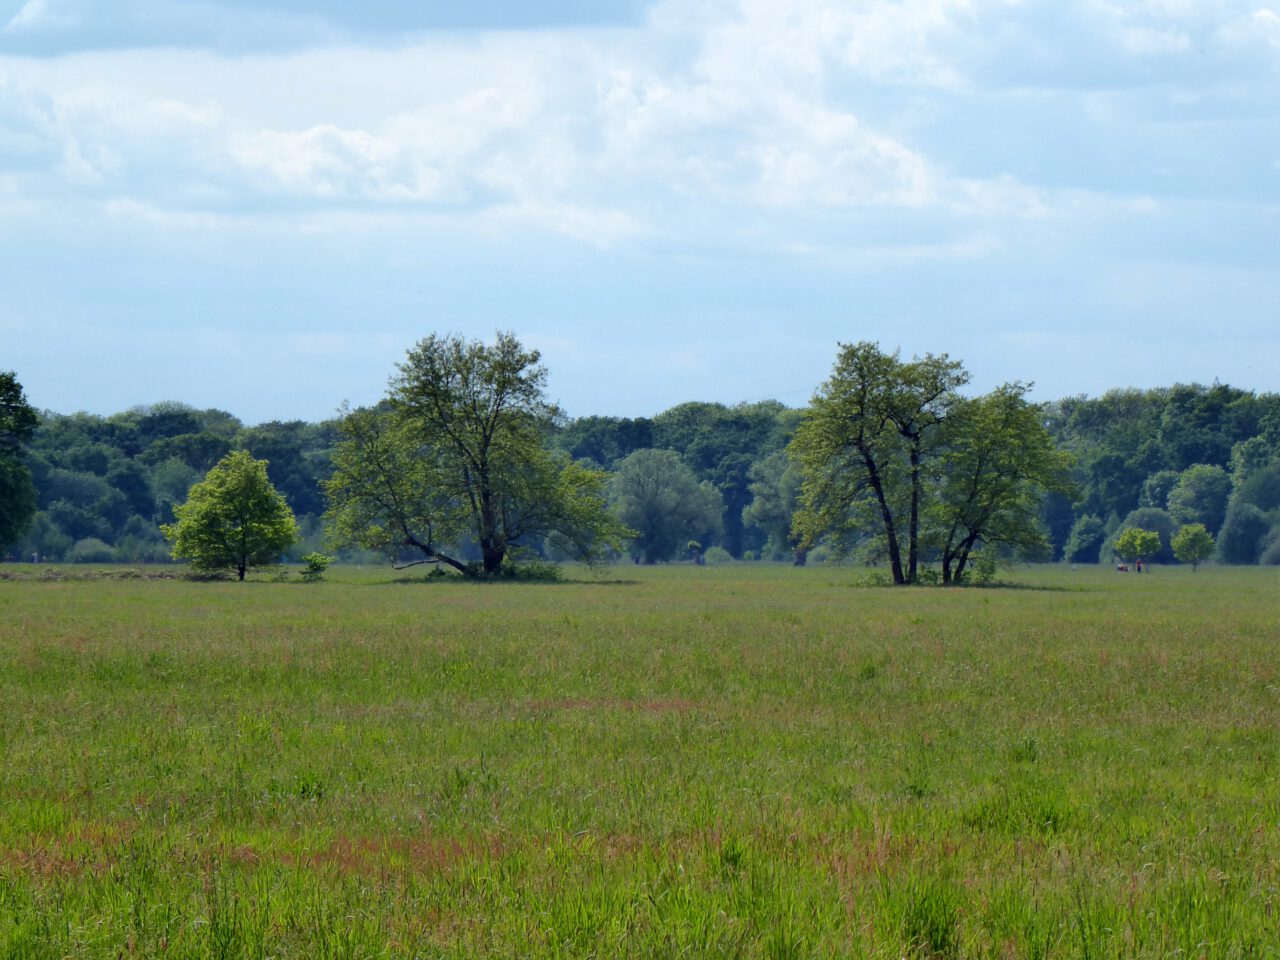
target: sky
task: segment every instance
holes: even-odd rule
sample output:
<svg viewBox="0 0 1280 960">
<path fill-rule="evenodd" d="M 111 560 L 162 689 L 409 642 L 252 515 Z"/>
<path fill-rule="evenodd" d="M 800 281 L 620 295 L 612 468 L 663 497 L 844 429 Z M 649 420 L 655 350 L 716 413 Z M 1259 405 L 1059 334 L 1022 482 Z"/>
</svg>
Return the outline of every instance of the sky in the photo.
<svg viewBox="0 0 1280 960">
<path fill-rule="evenodd" d="M 907 355 L 946 353 L 965 362 L 976 392 L 1009 380 L 1034 381 L 1036 399 L 1213 380 L 1261 391 L 1280 391 L 1280 0 L 494 0 L 351 3 L 346 0 L 0 0 L 0 370 L 13 369 L 37 408 L 107 414 L 166 399 L 230 411 L 246 422 L 329 418 L 342 403 L 375 403 L 410 346 L 433 331 L 486 339 L 503 329 L 542 351 L 552 397 L 571 415 L 649 416 L 687 400 L 805 404 L 829 373 L 840 342 L 870 340 Z"/>
</svg>

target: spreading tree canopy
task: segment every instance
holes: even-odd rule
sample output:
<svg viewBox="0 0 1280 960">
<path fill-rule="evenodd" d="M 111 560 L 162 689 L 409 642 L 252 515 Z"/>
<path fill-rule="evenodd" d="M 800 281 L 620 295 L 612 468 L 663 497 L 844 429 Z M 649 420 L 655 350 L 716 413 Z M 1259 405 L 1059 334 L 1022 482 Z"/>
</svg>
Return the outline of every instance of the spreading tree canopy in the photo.
<svg viewBox="0 0 1280 960">
<path fill-rule="evenodd" d="M 333 457 L 334 473 L 325 486 L 336 539 L 392 554 L 408 549 L 418 554 L 417 562 L 446 564 L 468 575 L 493 575 L 518 551 L 548 541 L 560 549 L 588 560 L 620 545 L 630 531 L 605 508 L 605 475 L 548 450 L 547 441 L 560 411 L 545 398 L 546 370 L 537 351 L 526 351 L 511 333 L 499 333 L 492 344 L 433 334 L 417 343 L 398 367 L 386 402 L 376 408 L 348 412 L 339 428 L 343 439 Z M 457 547 L 463 541 L 474 543 L 481 557 L 478 567 L 465 561 Z"/>
<path fill-rule="evenodd" d="M 222 458 L 202 480 L 191 487 L 186 502 L 174 508 L 175 522 L 161 527 L 166 537 L 172 541 L 172 554 L 175 559 L 187 559 L 198 569 L 213 571 L 233 569 L 241 582 L 250 568 L 277 563 L 282 552 L 297 540 L 298 532 L 296 521 L 286 502 L 269 482 L 266 461 L 256 460 L 245 451 L 233 451 Z"/>
<path fill-rule="evenodd" d="M 787 452 L 802 474 L 801 504 L 792 523 L 803 547 L 828 534 L 841 549 L 864 534 L 869 525 L 879 528 L 889 558 L 894 583 L 916 583 L 920 548 L 921 507 L 925 497 L 926 467 L 938 449 L 939 434 L 951 406 L 959 399 L 955 391 L 969 379 L 959 362 L 942 355 L 903 361 L 897 352 L 885 353 L 875 343 L 842 344 L 833 373 L 814 397 L 811 409 Z"/>
<path fill-rule="evenodd" d="M 1049 549 L 1039 515 L 1039 506 L 1046 492 L 1071 493 L 1071 456 L 1056 447 L 1043 424 L 1040 407 L 1025 400 L 1026 385 L 1008 383 L 987 395 L 954 403 L 945 426 L 936 498 L 930 512 L 941 556 L 943 583 L 961 580 L 973 549 L 980 544 L 1005 544 L 1029 551 Z"/>
</svg>

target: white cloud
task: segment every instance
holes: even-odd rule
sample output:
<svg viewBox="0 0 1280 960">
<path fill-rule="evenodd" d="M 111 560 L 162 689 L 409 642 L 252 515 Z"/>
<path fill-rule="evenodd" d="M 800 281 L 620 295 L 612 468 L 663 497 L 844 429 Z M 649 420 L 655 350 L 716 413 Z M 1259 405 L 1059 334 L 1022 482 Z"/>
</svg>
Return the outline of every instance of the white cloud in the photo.
<svg viewBox="0 0 1280 960">
<path fill-rule="evenodd" d="M 59 12 L 53 8 L 49 0 L 27 0 L 5 27 L 5 32 L 12 33 L 67 28 L 75 24 L 77 18 L 67 13 Z"/>
<path fill-rule="evenodd" d="M 1249 10 L 1244 22 L 1237 4 L 1157 0 L 1128 4 L 1092 0 L 1064 11 L 1010 0 L 828 0 L 683 2 L 658 5 L 646 30 L 428 36 L 401 48 L 330 47 L 294 53 L 230 58 L 201 52 L 158 50 L 87 54 L 42 61 L 9 59 L 0 68 L 0 142 L 32 160 L 16 175 L 32 198 L 85 195 L 114 209 L 179 225 L 212 213 L 267 217 L 284 207 L 323 230 L 336 211 L 371 206 L 380 216 L 470 219 L 479 229 L 528 228 L 607 245 L 700 231 L 710 243 L 807 244 L 808 223 L 881 209 L 954 220 L 1071 216 L 1081 195 L 1105 194 L 1089 183 L 1040 185 L 1012 168 L 965 169 L 963 141 L 942 153 L 917 134 L 942 117 L 939 99 L 997 110 L 999 97 L 1020 95 L 1027 64 L 1043 64 L 1046 49 L 1069 61 L 1099 37 L 1110 38 L 1106 56 L 1135 62 L 1179 56 L 1229 20 L 1280 39 L 1280 19 L 1270 10 Z M 1007 93 L 989 65 L 1021 58 Z M 903 247 L 926 251 L 945 244 L 904 236 Z M 1102 109 L 1087 121 L 1100 126 L 1115 121 Z"/>
</svg>

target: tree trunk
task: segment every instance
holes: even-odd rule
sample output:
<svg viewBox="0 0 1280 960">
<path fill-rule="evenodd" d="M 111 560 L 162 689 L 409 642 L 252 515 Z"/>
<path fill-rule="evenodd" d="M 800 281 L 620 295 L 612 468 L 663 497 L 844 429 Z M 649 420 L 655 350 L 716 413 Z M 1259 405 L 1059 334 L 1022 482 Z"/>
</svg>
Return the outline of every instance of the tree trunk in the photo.
<svg viewBox="0 0 1280 960">
<path fill-rule="evenodd" d="M 808 550 L 804 548 L 798 547 L 794 551 L 794 558 L 793 565 L 802 567 L 806 565 L 807 561 L 807 556 Z"/>
<path fill-rule="evenodd" d="M 482 544 L 483 571 L 487 575 L 493 575 L 498 572 L 505 556 L 505 550 L 495 545 L 494 541 L 490 540 Z"/>
<path fill-rule="evenodd" d="M 920 442 L 918 436 L 912 439 L 910 458 L 911 468 L 911 499 L 908 536 L 908 567 L 906 577 L 907 582 L 914 584 L 917 580 L 918 558 L 918 531 L 920 492 Z"/>
<path fill-rule="evenodd" d="M 893 580 L 896 585 L 901 585 L 907 582 L 903 577 L 901 554 L 896 534 L 893 517 L 887 503 L 878 470 L 868 464 L 870 480 L 882 514 L 882 520 L 885 530 Z"/>
</svg>

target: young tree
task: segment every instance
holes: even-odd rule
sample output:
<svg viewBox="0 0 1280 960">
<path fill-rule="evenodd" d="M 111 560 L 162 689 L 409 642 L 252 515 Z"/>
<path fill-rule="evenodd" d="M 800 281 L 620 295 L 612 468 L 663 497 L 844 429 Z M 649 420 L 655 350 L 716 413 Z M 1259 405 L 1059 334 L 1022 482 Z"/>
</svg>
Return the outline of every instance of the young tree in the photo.
<svg viewBox="0 0 1280 960">
<path fill-rule="evenodd" d="M 1193 564 L 1193 572 L 1198 570 L 1198 563 L 1212 556 L 1216 544 L 1203 523 L 1184 524 L 1172 541 L 1173 551 L 1179 562 Z"/>
<path fill-rule="evenodd" d="M 634 556 L 647 564 L 669 560 L 692 539 L 704 544 L 709 537 L 720 534 L 724 506 L 722 496 L 709 481 L 699 481 L 674 450 L 637 450 L 618 463 L 616 473 L 610 482 L 610 497 L 613 508 L 622 523 L 633 529 Z"/>
<path fill-rule="evenodd" d="M 394 380 L 384 409 L 347 414 L 341 429 L 346 439 L 334 455 L 335 472 L 327 487 L 336 540 L 387 550 L 409 547 L 423 554 L 419 562 L 444 563 L 467 575 L 495 575 L 515 550 L 549 539 L 566 551 L 590 560 L 608 548 L 617 549 L 630 531 L 606 510 L 604 474 L 550 452 L 545 445 L 559 410 L 544 397 L 546 373 L 537 351 L 525 351 L 511 333 L 499 333 L 492 346 L 454 336 L 431 335 L 412 347 Z M 478 570 L 448 551 L 462 539 L 472 539 L 482 554 Z"/>
<path fill-rule="evenodd" d="M 265 461 L 254 460 L 246 451 L 233 451 L 221 459 L 202 480 L 191 487 L 186 502 L 174 508 L 175 522 L 161 527 L 162 531 L 171 542 L 174 559 L 188 559 L 197 569 L 210 570 L 234 569 L 242 582 L 249 568 L 276 563 L 282 553 L 297 540 L 298 532 L 296 521 L 286 502 L 269 481 Z"/>
<path fill-rule="evenodd" d="M 1156 532 L 1134 527 L 1129 527 L 1123 531 L 1115 541 L 1114 550 L 1119 557 L 1127 562 L 1155 556 L 1161 549 L 1160 535 Z"/>
<path fill-rule="evenodd" d="M 1070 493 L 1071 456 L 1057 448 L 1042 423 L 1040 407 L 1025 401 L 1026 385 L 1016 383 L 1004 385 L 986 396 L 953 404 L 943 431 L 945 451 L 940 461 L 939 492 L 930 513 L 941 554 L 943 584 L 961 581 L 972 550 L 979 544 L 1002 543 L 1027 549 L 1048 548 L 1047 538 L 1039 517 L 1039 505 L 1046 492 Z"/>
<path fill-rule="evenodd" d="M 919 554 L 920 513 L 924 489 L 926 462 L 934 452 L 938 431 L 967 376 L 960 364 L 943 355 L 902 362 L 897 352 L 888 355 L 875 343 L 842 344 L 833 373 L 814 398 L 808 415 L 787 451 L 802 476 L 801 505 L 794 518 L 795 532 L 802 545 L 809 545 L 825 534 L 831 535 L 839 551 L 864 534 L 869 522 L 881 530 L 895 584 L 916 583 Z"/>
<path fill-rule="evenodd" d="M 21 448 L 31 439 L 37 424 L 36 414 L 27 401 L 21 385 L 13 372 L 0 372 L 0 549 L 19 541 L 26 532 L 37 510 L 37 496 L 30 471 L 22 459 Z"/>
</svg>

